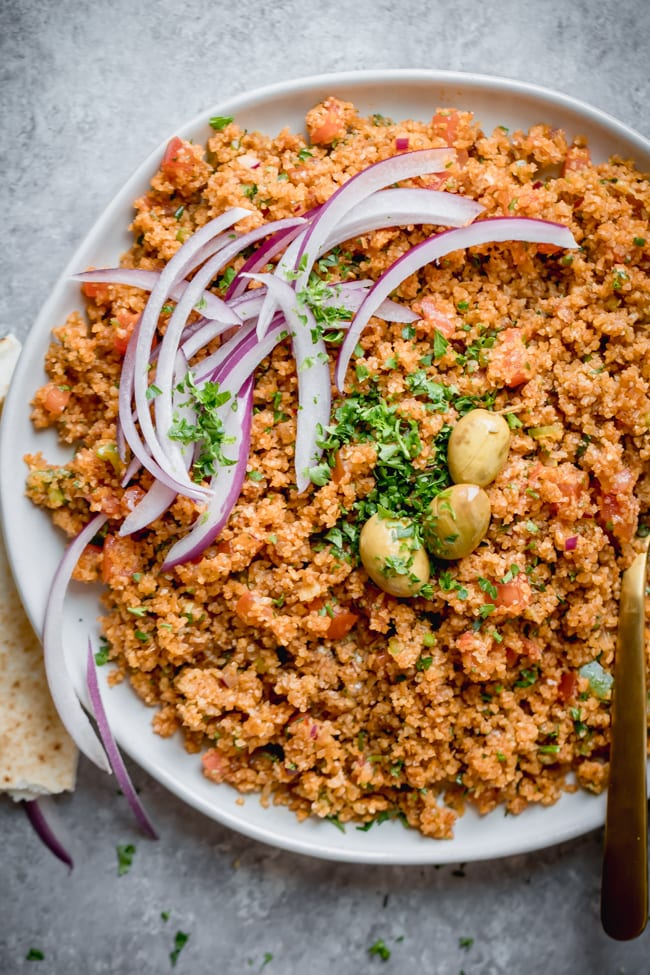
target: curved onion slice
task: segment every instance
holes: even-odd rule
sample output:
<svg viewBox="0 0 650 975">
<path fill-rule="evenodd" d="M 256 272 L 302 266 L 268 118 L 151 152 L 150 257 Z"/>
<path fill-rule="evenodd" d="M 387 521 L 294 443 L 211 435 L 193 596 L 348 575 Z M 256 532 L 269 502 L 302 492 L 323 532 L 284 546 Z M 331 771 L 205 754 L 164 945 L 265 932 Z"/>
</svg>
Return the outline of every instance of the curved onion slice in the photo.
<svg viewBox="0 0 650 975">
<path fill-rule="evenodd" d="M 153 457 L 162 467 L 166 467 L 166 461 L 171 462 L 175 475 L 180 477 L 185 483 L 192 484 L 188 475 L 182 476 L 179 464 L 182 454 L 178 443 L 170 438 L 168 434 L 174 419 L 173 394 L 176 353 L 187 319 L 202 292 L 213 278 L 233 259 L 245 249 L 268 235 L 268 225 L 264 224 L 243 235 L 238 236 L 220 250 L 196 273 L 173 312 L 162 340 L 156 370 L 156 385 L 160 391 L 154 402 L 157 438 L 151 445 Z M 275 222 L 276 229 L 285 229 L 288 222 L 290 227 L 294 227 L 294 220 Z M 237 324 L 241 326 L 241 319 L 237 316 Z"/>
<path fill-rule="evenodd" d="M 328 353 L 323 339 L 310 308 L 305 304 L 298 305 L 298 296 L 291 286 L 276 276 L 269 274 L 251 275 L 254 279 L 266 284 L 270 294 L 279 305 L 284 315 L 291 334 L 298 381 L 299 407 L 297 418 L 295 457 L 296 485 L 299 493 L 303 492 L 310 483 L 309 468 L 318 463 L 323 451 L 318 445 L 318 438 L 322 436 L 330 421 L 331 407 L 331 383 Z"/>
<path fill-rule="evenodd" d="M 245 275 L 263 270 L 270 261 L 285 249 L 288 245 L 300 232 L 306 221 L 304 217 L 296 217 L 294 226 L 278 230 L 248 258 L 232 280 L 226 292 L 226 300 L 232 303 L 232 299 L 242 295 L 246 288 L 248 283 Z"/>
<path fill-rule="evenodd" d="M 96 667 L 91 645 L 89 640 L 88 646 L 86 678 L 90 702 L 100 735 L 113 772 L 120 787 L 142 831 L 152 839 L 159 838 L 137 794 L 112 733 L 104 707 L 96 671 Z"/>
<path fill-rule="evenodd" d="M 313 265 L 331 233 L 349 209 L 374 193 L 399 181 L 441 171 L 455 159 L 456 153 L 452 147 L 417 150 L 388 158 L 367 167 L 349 179 L 330 196 L 320 209 L 301 238 L 301 245 L 298 263 L 299 272 L 295 285 L 298 292 L 306 285 Z"/>
<path fill-rule="evenodd" d="M 97 513 L 72 541 L 64 553 L 53 579 L 47 602 L 43 627 L 43 643 L 45 670 L 52 698 L 63 724 L 80 751 L 92 762 L 104 771 L 110 772 L 110 766 L 103 748 L 76 694 L 66 661 L 63 640 L 63 609 L 66 593 L 75 567 L 83 551 L 107 520 L 105 515 Z"/>
<path fill-rule="evenodd" d="M 190 496 L 197 497 L 196 485 L 191 484 L 179 457 L 175 467 L 162 448 L 149 411 L 148 394 L 148 372 L 151 349 L 158 325 L 159 314 L 171 288 L 193 269 L 201 249 L 224 230 L 249 215 L 252 211 L 242 208 L 231 208 L 196 231 L 176 253 L 161 272 L 142 314 L 138 327 L 132 335 L 129 346 L 133 345 L 133 369 L 126 381 L 123 371 L 120 387 L 120 418 L 125 436 L 131 448 L 154 476 L 160 476 L 152 466 L 163 472 L 171 486 L 193 492 Z M 131 415 L 131 394 L 133 394 L 141 435 L 137 429 Z M 174 315 L 192 290 L 188 286 L 175 310 Z M 203 285 L 196 295 L 191 296 L 191 308 L 199 296 Z M 129 385 L 128 378 L 133 386 L 123 393 L 122 384 Z M 233 313 L 233 324 L 240 324 L 239 318 Z M 206 491 L 198 491 L 199 498 L 206 498 Z M 143 438 L 150 452 L 151 458 L 144 449 Z"/>
<path fill-rule="evenodd" d="M 253 381 L 251 376 L 244 384 L 236 399 L 236 410 L 231 403 L 226 404 L 227 412 L 224 423 L 224 438 L 232 438 L 237 447 L 237 457 L 231 465 L 221 467 L 213 478 L 212 489 L 212 499 L 205 511 L 201 513 L 189 533 L 174 544 L 168 553 L 162 566 L 163 572 L 178 564 L 198 557 L 223 529 L 238 498 L 246 475 L 250 443 L 252 419 Z"/>
<path fill-rule="evenodd" d="M 532 243 L 547 243 L 564 248 L 577 248 L 577 243 L 568 228 L 560 224 L 529 218 L 494 217 L 477 222 L 469 226 L 445 231 L 416 245 L 398 259 L 382 274 L 361 305 L 346 335 L 340 350 L 336 368 L 336 382 L 338 389 L 342 391 L 349 362 L 359 337 L 369 320 L 384 299 L 408 277 L 426 265 L 454 251 L 477 245 L 509 241 L 522 241 Z"/>
<path fill-rule="evenodd" d="M 25 800 L 21 803 L 33 829 L 46 847 L 60 860 L 72 870 L 74 866 L 74 862 L 61 836 L 56 814 L 53 808 L 53 803 L 49 796 L 42 796 L 36 799 Z"/>
<path fill-rule="evenodd" d="M 160 272 L 141 269 L 117 267 L 113 268 L 99 269 L 73 274 L 72 280 L 83 282 L 105 282 L 111 284 L 120 284 L 135 287 L 145 291 L 152 291 L 160 276 Z M 229 306 L 219 297 L 204 289 L 197 303 L 198 309 L 205 318 L 220 321 L 224 319 L 232 323 L 232 315 Z M 170 288 L 168 297 L 174 300 L 179 300 L 190 282 L 184 280 Z"/>
<path fill-rule="evenodd" d="M 430 224 L 438 226 L 458 227 L 470 224 L 485 208 L 470 198 L 444 191 L 418 188 L 390 188 L 378 191 L 354 206 L 335 228 L 327 239 L 324 247 L 329 250 L 348 239 L 379 229 L 396 226 Z"/>
</svg>

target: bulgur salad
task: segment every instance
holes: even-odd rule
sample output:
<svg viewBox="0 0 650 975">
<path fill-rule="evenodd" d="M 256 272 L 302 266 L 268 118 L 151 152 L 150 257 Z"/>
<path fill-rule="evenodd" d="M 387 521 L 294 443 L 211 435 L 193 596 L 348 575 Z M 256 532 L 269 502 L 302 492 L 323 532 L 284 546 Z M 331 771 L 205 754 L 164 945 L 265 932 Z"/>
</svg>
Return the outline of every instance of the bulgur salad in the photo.
<svg viewBox="0 0 650 975">
<path fill-rule="evenodd" d="M 86 306 L 55 328 L 45 361 L 49 382 L 34 394 L 34 428 L 52 427 L 75 453 L 63 466 L 30 453 L 27 494 L 76 545 L 74 579 L 105 584 L 102 644 L 95 658 L 112 664 L 111 682 L 127 680 L 154 713 L 153 729 L 163 737 L 180 733 L 208 779 L 289 807 L 301 819 L 311 815 L 364 827 L 397 817 L 426 836 L 447 840 L 466 806 L 517 813 L 533 803 L 553 804 L 567 788 L 600 791 L 607 785 L 611 686 L 621 573 L 633 560 L 650 506 L 649 178 L 621 157 L 595 164 L 585 141 L 539 123 L 526 131 L 484 130 L 471 113 L 442 105 L 423 121 L 360 116 L 354 105 L 331 96 L 308 111 L 305 135 L 285 129 L 274 136 L 244 130 L 233 117 L 214 117 L 207 147 L 172 138 L 148 191 L 134 202 L 133 243 L 118 269 L 78 271 Z M 352 190 L 344 208 L 342 189 L 367 184 L 365 201 Z"/>
</svg>

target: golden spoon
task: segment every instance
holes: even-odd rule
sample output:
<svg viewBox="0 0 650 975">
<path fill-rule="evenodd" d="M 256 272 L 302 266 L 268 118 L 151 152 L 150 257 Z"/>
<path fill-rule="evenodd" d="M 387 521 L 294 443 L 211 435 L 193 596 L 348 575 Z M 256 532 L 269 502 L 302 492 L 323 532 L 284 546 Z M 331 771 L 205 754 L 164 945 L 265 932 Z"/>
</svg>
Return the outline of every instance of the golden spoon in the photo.
<svg viewBox="0 0 650 975">
<path fill-rule="evenodd" d="M 609 936 L 618 940 L 629 940 L 641 934 L 645 928 L 648 914 L 648 863 L 646 758 L 647 740 L 647 713 L 644 608 L 648 546 L 650 539 L 646 539 L 644 549 L 623 574 L 613 688 L 610 769 L 605 830 L 601 893 L 601 920 L 604 929 Z"/>
</svg>

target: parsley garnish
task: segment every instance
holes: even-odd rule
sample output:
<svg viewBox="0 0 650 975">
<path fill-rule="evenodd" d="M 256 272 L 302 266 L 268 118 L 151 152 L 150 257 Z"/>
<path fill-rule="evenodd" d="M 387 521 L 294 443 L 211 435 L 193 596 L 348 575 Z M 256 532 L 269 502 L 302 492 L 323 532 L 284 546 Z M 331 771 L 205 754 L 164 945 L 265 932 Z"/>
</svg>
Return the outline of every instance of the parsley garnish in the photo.
<svg viewBox="0 0 650 975">
<path fill-rule="evenodd" d="M 370 956 L 379 956 L 383 962 L 390 960 L 391 952 L 387 947 L 383 939 L 379 939 L 367 949 Z"/>
<path fill-rule="evenodd" d="M 230 116 L 215 116 L 210 119 L 210 126 L 214 129 L 218 131 L 223 130 L 227 126 L 233 122 L 234 117 Z"/>
<path fill-rule="evenodd" d="M 230 392 L 221 392 L 218 383 L 207 382 L 200 388 L 196 386 L 189 372 L 184 380 L 176 387 L 179 392 L 187 392 L 189 397 L 185 404 L 191 407 L 195 415 L 193 424 L 185 417 L 176 416 L 168 433 L 169 438 L 185 445 L 195 444 L 199 445 L 199 454 L 194 463 L 194 472 L 203 479 L 214 474 L 219 466 L 231 466 L 235 461 L 224 456 L 222 448 L 225 444 L 233 442 L 233 438 L 226 438 L 222 421 L 218 409 L 231 399 Z"/>
<path fill-rule="evenodd" d="M 34 948 L 30 948 L 25 957 L 28 961 L 37 961 L 44 960 L 45 956 L 43 952 L 39 949 Z"/>
<path fill-rule="evenodd" d="M 170 954 L 170 960 L 173 968 L 176 964 L 181 951 L 189 939 L 190 935 L 181 931 L 177 931 L 174 940 L 174 948 Z"/>
<path fill-rule="evenodd" d="M 95 652 L 94 657 L 96 665 L 101 666 L 107 663 L 109 659 L 110 645 L 105 637 L 100 637 L 100 648 Z"/>
<path fill-rule="evenodd" d="M 136 851 L 135 845 L 130 844 L 118 845 L 116 848 L 118 864 L 118 876 L 122 876 L 128 872 L 132 864 L 133 857 Z"/>
</svg>

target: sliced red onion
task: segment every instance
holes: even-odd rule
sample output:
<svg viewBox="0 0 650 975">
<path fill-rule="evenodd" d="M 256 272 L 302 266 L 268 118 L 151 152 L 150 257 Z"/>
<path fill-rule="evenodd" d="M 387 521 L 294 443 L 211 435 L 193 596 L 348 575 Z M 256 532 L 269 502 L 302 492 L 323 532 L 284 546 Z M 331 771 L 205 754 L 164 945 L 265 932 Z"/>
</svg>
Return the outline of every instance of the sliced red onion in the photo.
<svg viewBox="0 0 650 975">
<path fill-rule="evenodd" d="M 259 158 L 253 153 L 244 153 L 237 157 L 236 161 L 245 168 L 254 169 L 258 168 L 260 164 Z"/>
<path fill-rule="evenodd" d="M 352 313 L 357 311 L 374 282 L 370 280 L 361 282 L 347 282 L 330 285 L 331 297 L 326 297 L 322 302 L 322 306 L 326 308 L 336 308 L 341 307 Z M 407 307 L 387 298 L 381 304 L 376 311 L 376 315 L 386 321 L 401 323 L 409 323 L 418 320 L 418 316 Z M 348 328 L 349 322 L 344 319 L 337 323 L 337 328 Z"/>
<path fill-rule="evenodd" d="M 53 803 L 49 796 L 43 796 L 36 799 L 23 800 L 21 804 L 35 832 L 46 847 L 60 860 L 72 870 L 74 866 L 73 860 L 61 835 L 61 829 L 53 807 Z"/>
<path fill-rule="evenodd" d="M 576 549 L 578 542 L 577 536 L 566 538 L 565 543 L 565 551 L 572 551 Z"/>
<path fill-rule="evenodd" d="M 153 460 L 148 446 L 144 443 L 136 426 L 136 415 L 132 408 L 132 400 L 135 383 L 135 340 L 139 324 L 134 331 L 123 360 L 119 391 L 119 422 L 121 430 L 133 453 L 135 461 L 142 465 L 157 480 L 163 483 L 177 494 L 181 487 L 171 475 Z M 208 496 L 208 491 L 199 485 L 193 484 L 184 488 L 185 496 L 204 502 Z"/>
<path fill-rule="evenodd" d="M 179 445 L 168 436 L 174 419 L 172 390 L 174 386 L 174 364 L 179 342 L 188 316 L 202 291 L 215 276 L 242 251 L 268 235 L 268 225 L 263 225 L 237 238 L 224 247 L 197 272 L 176 307 L 169 321 L 162 343 L 156 371 L 156 386 L 161 390 L 154 403 L 157 433 L 156 441 L 151 443 L 153 457 L 162 467 L 166 467 L 165 458 L 171 463 L 176 477 L 180 475 L 179 464 L 181 456 Z M 276 229 L 286 229 L 286 222 L 280 221 L 275 223 Z M 192 484 L 188 476 L 186 482 Z M 237 316 L 238 324 L 242 320 Z"/>
<path fill-rule="evenodd" d="M 250 445 L 252 419 L 253 379 L 249 376 L 236 398 L 236 410 L 231 403 L 227 404 L 224 422 L 224 438 L 233 438 L 237 448 L 237 457 L 233 464 L 220 467 L 212 480 L 212 499 L 206 510 L 202 512 L 189 532 L 172 546 L 162 566 L 162 571 L 167 571 L 176 565 L 197 558 L 222 531 L 239 496 L 246 474 Z"/>
<path fill-rule="evenodd" d="M 459 227 L 470 224 L 485 208 L 470 198 L 444 191 L 430 189 L 397 187 L 381 190 L 356 204 L 333 229 L 326 242 L 321 253 L 325 253 L 344 241 L 378 229 L 400 226 L 429 224 L 448 227 Z"/>
<path fill-rule="evenodd" d="M 339 223 L 335 225 L 315 256 L 312 264 L 330 250 L 348 240 L 379 229 L 398 226 L 430 224 L 438 226 L 463 226 L 472 222 L 484 209 L 481 205 L 469 198 L 443 191 L 415 188 L 398 188 L 381 189 L 354 204 Z M 294 241 L 280 260 L 274 273 L 286 279 L 295 278 L 308 230 L 304 230 Z M 258 336 L 263 337 L 277 306 L 268 295 L 258 318 Z"/>
<path fill-rule="evenodd" d="M 306 222 L 303 217 L 297 217 L 292 220 L 293 225 L 275 231 L 246 261 L 231 283 L 226 293 L 226 300 L 230 301 L 242 294 L 248 286 L 248 281 L 243 275 L 263 270 L 270 261 L 285 249 L 288 244 L 294 239 Z"/>
<path fill-rule="evenodd" d="M 90 702 L 101 738 L 113 772 L 120 787 L 142 831 L 153 840 L 159 838 L 136 792 L 110 727 L 103 703 L 96 671 L 96 666 L 91 644 L 89 639 L 88 647 L 86 677 Z"/>
<path fill-rule="evenodd" d="M 160 476 L 152 468 L 151 459 L 177 489 L 195 493 L 196 487 L 190 483 L 179 457 L 175 466 L 169 459 L 161 445 L 149 411 L 148 394 L 148 372 L 151 349 L 158 325 L 159 315 L 172 287 L 189 272 L 202 248 L 224 230 L 249 215 L 251 211 L 241 208 L 232 208 L 196 231 L 171 259 L 161 272 L 142 314 L 138 329 L 133 334 L 129 345 L 133 344 L 133 367 L 130 376 L 141 435 L 137 430 L 131 416 L 131 387 L 120 396 L 120 418 L 126 438 L 133 451 L 154 476 Z M 196 289 L 196 275 L 192 280 L 192 286 L 186 289 L 172 316 L 177 315 L 180 306 L 186 304 L 189 294 L 191 303 L 187 312 L 183 312 L 186 318 L 208 281 L 201 281 L 201 287 Z M 143 447 L 143 439 L 152 454 L 150 459 Z M 121 384 L 127 385 L 123 372 Z M 205 497 L 207 492 L 202 491 L 200 496 Z M 234 315 L 235 322 L 240 320 Z"/>
<path fill-rule="evenodd" d="M 83 551 L 107 520 L 105 515 L 97 513 L 78 534 L 68 546 L 58 566 L 52 582 L 46 606 L 43 628 L 43 643 L 45 670 L 52 699 L 63 724 L 80 751 L 92 762 L 104 771 L 111 771 L 105 753 L 74 690 L 72 678 L 67 664 L 63 640 L 63 611 L 65 598 L 73 571 Z"/>
<path fill-rule="evenodd" d="M 334 229 L 352 207 L 375 192 L 400 181 L 443 170 L 455 157 L 455 152 L 451 147 L 433 149 L 424 149 L 393 156 L 369 166 L 350 178 L 330 196 L 310 223 L 302 237 L 298 265 L 300 270 L 295 286 L 298 292 L 307 284 L 311 270 L 323 246 Z"/>
<path fill-rule="evenodd" d="M 346 335 L 340 350 L 336 368 L 336 381 L 339 391 L 343 390 L 348 365 L 361 333 L 383 300 L 407 278 L 425 266 L 454 251 L 477 245 L 517 240 L 532 243 L 549 243 L 562 248 L 574 248 L 578 246 L 569 229 L 561 224 L 527 218 L 496 217 L 483 220 L 468 226 L 443 232 L 416 245 L 398 259 L 382 274 L 361 305 Z"/>
<path fill-rule="evenodd" d="M 160 272 L 142 269 L 115 267 L 116 268 L 98 269 L 79 273 L 72 276 L 72 280 L 83 282 L 102 282 L 127 285 L 146 291 L 151 291 L 159 278 Z M 230 308 L 222 299 L 205 289 L 197 304 L 200 308 L 203 317 L 220 321 L 224 320 L 234 324 Z M 189 282 L 184 280 L 170 288 L 169 299 L 180 300 Z"/>
<path fill-rule="evenodd" d="M 125 518 L 121 525 L 119 532 L 120 536 L 126 536 L 141 530 L 163 515 L 173 502 L 177 495 L 176 491 L 160 481 L 155 481 L 142 499 Z"/>
<path fill-rule="evenodd" d="M 310 308 L 305 304 L 296 305 L 299 299 L 291 286 L 275 275 L 263 274 L 251 276 L 265 284 L 269 292 L 282 310 L 291 334 L 298 381 L 299 407 L 297 418 L 295 453 L 296 486 L 300 494 L 310 483 L 309 469 L 317 463 L 323 453 L 318 444 L 318 440 L 323 434 L 330 421 L 331 407 L 331 382 L 328 355 L 325 344 Z"/>
</svg>

